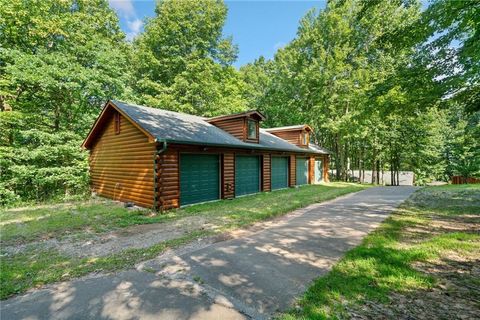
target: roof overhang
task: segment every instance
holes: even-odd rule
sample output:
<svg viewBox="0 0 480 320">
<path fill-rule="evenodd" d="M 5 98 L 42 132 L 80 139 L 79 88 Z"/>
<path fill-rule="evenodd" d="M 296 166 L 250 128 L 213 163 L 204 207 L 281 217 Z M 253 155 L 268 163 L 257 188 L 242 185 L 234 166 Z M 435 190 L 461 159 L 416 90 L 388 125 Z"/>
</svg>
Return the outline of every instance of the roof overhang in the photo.
<svg viewBox="0 0 480 320">
<path fill-rule="evenodd" d="M 271 133 L 278 132 L 300 131 L 306 131 L 311 132 L 313 131 L 311 127 L 310 126 L 305 124 L 305 125 L 285 126 L 285 127 L 265 128 L 264 130 Z"/>
<path fill-rule="evenodd" d="M 226 115 L 219 116 L 205 119 L 205 121 L 210 122 L 208 123 L 238 118 L 250 117 L 257 118 L 257 120 L 262 121 L 266 119 L 266 116 L 264 115 L 260 112 L 256 110 L 252 110 L 248 111 L 234 114 Z"/>
</svg>

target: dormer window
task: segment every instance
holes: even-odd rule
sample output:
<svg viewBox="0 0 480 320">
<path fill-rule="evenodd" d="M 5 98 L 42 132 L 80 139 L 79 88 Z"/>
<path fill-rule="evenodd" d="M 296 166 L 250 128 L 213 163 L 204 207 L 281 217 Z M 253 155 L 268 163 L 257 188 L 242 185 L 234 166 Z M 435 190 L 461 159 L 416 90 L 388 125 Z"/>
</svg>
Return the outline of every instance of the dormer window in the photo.
<svg viewBox="0 0 480 320">
<path fill-rule="evenodd" d="M 265 129 L 265 131 L 285 140 L 292 144 L 293 144 L 302 148 L 308 148 L 310 140 L 310 134 L 313 132 L 310 126 L 306 125 L 294 125 L 292 126 L 288 126 L 280 127 Z"/>
<path fill-rule="evenodd" d="M 302 139 L 303 145 L 308 145 L 309 141 L 309 136 L 308 132 L 304 132 L 302 135 Z"/>
<path fill-rule="evenodd" d="M 259 143 L 259 122 L 265 120 L 265 116 L 258 111 L 254 110 L 243 112 L 229 115 L 219 116 L 207 119 L 206 121 L 219 128 L 227 132 L 232 135 L 236 138 L 242 141 L 250 143 Z"/>
<path fill-rule="evenodd" d="M 258 124 L 257 121 L 248 119 L 250 120 L 247 120 L 247 138 L 250 139 L 254 140 L 257 139 L 257 128 Z"/>
</svg>

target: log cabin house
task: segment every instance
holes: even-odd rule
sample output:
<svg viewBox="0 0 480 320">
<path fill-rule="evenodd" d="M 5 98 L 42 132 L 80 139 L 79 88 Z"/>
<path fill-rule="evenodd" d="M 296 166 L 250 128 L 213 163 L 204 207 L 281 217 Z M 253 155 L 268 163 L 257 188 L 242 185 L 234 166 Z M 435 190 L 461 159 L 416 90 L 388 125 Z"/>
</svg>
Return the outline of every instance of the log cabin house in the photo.
<svg viewBox="0 0 480 320">
<path fill-rule="evenodd" d="M 259 124 L 266 117 L 256 110 L 236 114 L 207 118 L 159 109 L 129 104 L 112 100 L 106 104 L 82 145 L 90 151 L 89 160 L 92 191 L 102 196 L 158 210 L 165 210 L 195 203 L 229 198 L 307 184 L 313 184 L 328 180 L 328 166 L 329 156 L 327 151 L 309 142 L 312 129 L 307 125 L 262 129 Z"/>
</svg>

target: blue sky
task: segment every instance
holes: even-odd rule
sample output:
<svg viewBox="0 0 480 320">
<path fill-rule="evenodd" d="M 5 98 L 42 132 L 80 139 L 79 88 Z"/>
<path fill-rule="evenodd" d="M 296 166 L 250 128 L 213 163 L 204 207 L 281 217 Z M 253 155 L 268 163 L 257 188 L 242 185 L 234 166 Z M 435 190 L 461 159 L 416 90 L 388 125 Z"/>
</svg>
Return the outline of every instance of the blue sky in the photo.
<svg viewBox="0 0 480 320">
<path fill-rule="evenodd" d="M 232 36 L 234 43 L 239 46 L 239 55 L 235 66 L 240 66 L 252 61 L 262 55 L 267 58 L 272 58 L 277 49 L 284 46 L 295 37 L 299 20 L 312 8 L 320 9 L 325 7 L 325 0 L 313 1 L 274 1 L 237 1 L 225 1 L 228 8 L 228 17 L 223 31 L 226 36 Z M 130 40 L 142 31 L 145 18 L 154 16 L 155 1 L 139 0 L 110 0 L 110 5 L 118 12 L 121 27 Z"/>
</svg>

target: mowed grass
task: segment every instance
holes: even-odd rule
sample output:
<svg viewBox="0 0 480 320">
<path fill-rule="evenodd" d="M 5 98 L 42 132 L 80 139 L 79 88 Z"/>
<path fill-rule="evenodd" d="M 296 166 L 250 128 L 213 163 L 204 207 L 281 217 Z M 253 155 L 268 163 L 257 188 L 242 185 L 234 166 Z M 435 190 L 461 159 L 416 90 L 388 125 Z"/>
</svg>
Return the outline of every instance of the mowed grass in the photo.
<svg viewBox="0 0 480 320">
<path fill-rule="evenodd" d="M 98 234 L 133 225 L 164 222 L 191 216 L 204 216 L 220 227 L 214 233 L 225 232 L 250 225 L 256 222 L 272 218 L 313 203 L 325 201 L 349 193 L 362 190 L 367 186 L 345 183 L 332 183 L 321 185 L 312 185 L 260 194 L 222 201 L 200 204 L 176 210 L 171 210 L 162 214 L 154 214 L 149 211 L 134 211 L 126 209 L 110 201 L 99 200 L 33 208 L 14 209 L 6 210 L 0 213 L 0 227 L 2 245 L 30 244 L 28 248 L 20 253 L 12 254 L 1 252 L 0 269 L 0 300 L 15 294 L 21 293 L 30 288 L 53 282 L 75 278 L 92 272 L 111 271 L 130 267 L 139 262 L 153 258 L 168 248 L 172 248 L 205 236 L 214 235 L 212 231 L 197 230 L 177 239 L 166 241 L 145 249 L 126 249 L 122 252 L 103 257 L 77 258 L 63 255 L 56 250 L 41 250 L 36 247 L 34 241 L 49 238 L 60 238 L 68 235 L 81 237 L 88 233 Z"/>
<path fill-rule="evenodd" d="M 120 205 L 108 200 L 93 200 L 89 201 L 38 207 L 11 209 L 0 211 L 0 224 L 1 236 L 0 240 L 3 244 L 26 243 L 37 240 L 51 238 L 56 238 L 74 233 L 82 234 L 86 231 L 90 233 L 101 233 L 134 225 L 143 224 L 159 223 L 193 215 L 203 215 L 210 218 L 218 218 L 222 220 L 225 228 L 245 226 L 254 222 L 270 218 L 313 203 L 323 201 L 367 188 L 363 185 L 344 183 L 333 183 L 320 185 L 311 185 L 242 197 L 230 200 L 219 201 L 195 205 L 158 214 L 148 210 L 129 210 Z"/>
<path fill-rule="evenodd" d="M 314 281 L 298 304 L 298 308 L 280 317 L 284 319 L 328 319 L 349 318 L 347 308 L 359 310 L 365 301 L 373 301 L 386 304 L 390 303 L 389 294 L 393 292 L 403 293 L 428 290 L 436 284 L 437 279 L 431 275 L 422 272 L 414 267 L 415 263 L 430 263 L 441 260 L 445 255 L 453 253 L 460 256 L 480 259 L 480 235 L 478 231 L 468 229 L 457 231 L 442 227 L 435 227 L 435 223 L 442 223 L 447 226 L 451 223 L 458 222 L 468 226 L 469 221 L 479 221 L 480 213 L 480 185 L 457 185 L 455 186 L 427 187 L 418 191 L 376 230 L 365 238 L 362 244 L 348 252 L 340 262 L 335 265 L 329 274 Z"/>
</svg>

